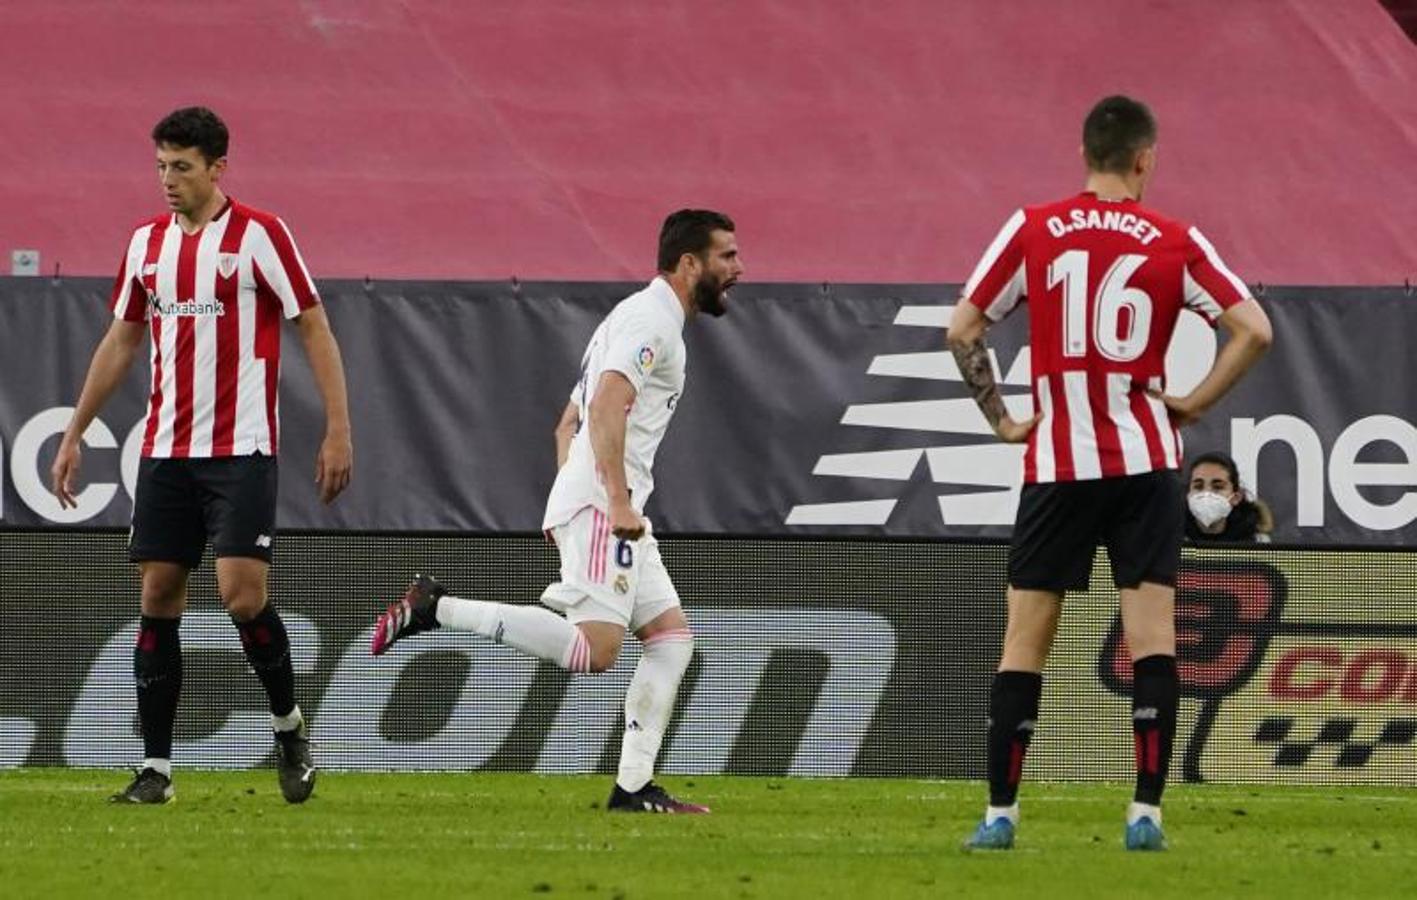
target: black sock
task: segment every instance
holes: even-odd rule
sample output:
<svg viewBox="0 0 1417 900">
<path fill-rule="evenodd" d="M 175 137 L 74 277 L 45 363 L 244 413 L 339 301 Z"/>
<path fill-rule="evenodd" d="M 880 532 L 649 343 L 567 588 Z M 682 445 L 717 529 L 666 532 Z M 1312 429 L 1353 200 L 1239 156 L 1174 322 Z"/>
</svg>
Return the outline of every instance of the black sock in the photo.
<svg viewBox="0 0 1417 900">
<path fill-rule="evenodd" d="M 180 619 L 153 618 L 145 615 L 141 617 L 140 629 L 134 651 L 133 666 L 145 757 L 170 760 L 176 711 L 181 689 L 183 671 L 179 631 Z"/>
<path fill-rule="evenodd" d="M 1010 807 L 1016 802 L 1024 757 L 1036 724 L 1042 687 L 1042 674 L 1017 671 L 1002 671 L 995 674 L 991 687 L 988 738 L 988 775 L 991 806 Z"/>
<path fill-rule="evenodd" d="M 1175 735 L 1179 694 L 1179 683 L 1175 656 L 1153 655 L 1134 661 L 1133 722 L 1136 762 L 1136 786 L 1134 801 L 1159 806 L 1164 788 Z"/>
<path fill-rule="evenodd" d="M 294 690 L 294 676 L 287 633 L 283 622 L 272 605 L 268 603 L 257 616 L 246 622 L 233 621 L 237 628 L 246 657 L 265 688 L 273 716 L 289 715 L 295 707 Z"/>
</svg>

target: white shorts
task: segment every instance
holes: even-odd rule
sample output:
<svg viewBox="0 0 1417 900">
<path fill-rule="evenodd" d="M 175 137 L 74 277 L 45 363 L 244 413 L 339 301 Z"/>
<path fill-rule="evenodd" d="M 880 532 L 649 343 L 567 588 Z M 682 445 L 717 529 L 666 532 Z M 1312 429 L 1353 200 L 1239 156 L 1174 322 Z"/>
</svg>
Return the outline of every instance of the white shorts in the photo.
<svg viewBox="0 0 1417 900">
<path fill-rule="evenodd" d="M 617 623 L 634 633 L 665 611 L 680 605 L 678 594 L 663 563 L 647 519 L 645 534 L 635 541 L 622 540 L 611 534 L 608 517 L 595 507 L 586 507 L 564 524 L 549 531 L 559 551 L 561 580 L 547 587 L 540 598 L 543 604 L 563 614 L 573 624 L 586 621 Z"/>
</svg>

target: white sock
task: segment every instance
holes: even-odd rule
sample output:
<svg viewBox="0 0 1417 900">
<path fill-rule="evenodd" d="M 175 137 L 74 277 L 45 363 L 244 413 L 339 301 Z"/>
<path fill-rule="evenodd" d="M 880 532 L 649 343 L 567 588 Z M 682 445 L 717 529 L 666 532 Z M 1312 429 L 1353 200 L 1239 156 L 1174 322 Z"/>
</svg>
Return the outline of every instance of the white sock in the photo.
<svg viewBox="0 0 1417 900">
<path fill-rule="evenodd" d="M 298 728 L 303 721 L 303 717 L 300 709 L 297 703 L 290 713 L 284 716 L 279 716 L 271 715 L 273 731 L 289 731 Z"/>
<path fill-rule="evenodd" d="M 498 643 L 502 643 L 573 672 L 588 672 L 590 668 L 589 644 L 582 631 L 560 616 L 543 607 L 515 605 L 443 596 L 438 602 L 436 617 L 441 626 L 458 630 L 473 631 Z"/>
<path fill-rule="evenodd" d="M 1007 818 L 1012 824 L 1017 825 L 1019 817 L 1019 806 L 1017 802 L 1008 807 L 991 806 L 987 806 L 984 821 L 988 823 L 1000 818 Z"/>
<path fill-rule="evenodd" d="M 1159 805 L 1153 805 L 1136 802 L 1132 802 L 1128 807 L 1127 816 L 1127 825 L 1134 825 L 1140 818 L 1145 817 L 1151 818 L 1156 825 L 1160 826 L 1162 822 L 1161 809 Z"/>
<path fill-rule="evenodd" d="M 694 644 L 691 632 L 686 629 L 658 633 L 644 643 L 643 654 L 636 668 L 626 695 L 625 708 L 625 727 L 616 783 L 631 794 L 641 789 L 651 780 L 660 746 L 674 707 L 679 684 L 692 659 Z"/>
<path fill-rule="evenodd" d="M 143 768 L 149 768 L 153 769 L 166 777 L 171 778 L 171 763 L 169 759 L 157 758 L 145 758 L 143 762 Z"/>
</svg>

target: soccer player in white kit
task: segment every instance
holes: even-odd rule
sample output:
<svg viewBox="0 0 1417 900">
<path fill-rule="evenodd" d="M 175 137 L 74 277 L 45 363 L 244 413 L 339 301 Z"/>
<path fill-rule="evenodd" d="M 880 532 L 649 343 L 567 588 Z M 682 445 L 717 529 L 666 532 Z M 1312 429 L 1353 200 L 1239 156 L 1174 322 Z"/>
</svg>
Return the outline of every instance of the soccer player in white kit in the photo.
<svg viewBox="0 0 1417 900">
<path fill-rule="evenodd" d="M 695 314 L 723 315 L 727 292 L 742 274 L 732 219 L 715 211 L 684 209 L 668 215 L 659 234 L 658 275 L 647 287 L 620 302 L 597 328 L 582 359 L 581 374 L 556 429 L 559 471 L 547 503 L 543 526 L 560 554 L 560 579 L 542 593 L 543 608 L 450 597 L 434 579 L 419 575 L 400 601 L 390 606 L 376 624 L 370 652 L 379 656 L 400 638 L 439 627 L 472 631 L 577 673 L 604 672 L 615 663 L 627 629 L 641 641 L 644 650 L 625 697 L 625 727 L 617 779 L 606 808 L 617 812 L 706 813 L 708 808 L 676 800 L 652 780 L 654 763 L 671 716 L 680 681 L 692 658 L 693 639 L 675 588 L 661 560 L 644 508 L 653 489 L 652 462 L 685 386 L 686 352 L 681 329 Z"/>
</svg>

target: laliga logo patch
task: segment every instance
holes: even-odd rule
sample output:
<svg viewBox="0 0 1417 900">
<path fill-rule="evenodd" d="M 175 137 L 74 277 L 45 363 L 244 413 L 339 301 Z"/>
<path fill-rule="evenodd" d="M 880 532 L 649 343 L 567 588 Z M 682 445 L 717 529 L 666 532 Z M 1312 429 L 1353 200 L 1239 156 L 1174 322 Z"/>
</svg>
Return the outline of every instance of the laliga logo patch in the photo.
<svg viewBox="0 0 1417 900">
<path fill-rule="evenodd" d="M 641 372 L 648 373 L 653 367 L 655 356 L 653 349 L 648 343 L 639 349 L 637 356 L 636 365 Z"/>
<path fill-rule="evenodd" d="M 222 278 L 230 278 L 237 270 L 239 263 L 239 257 L 235 254 L 224 253 L 218 255 L 218 270 Z"/>
</svg>

